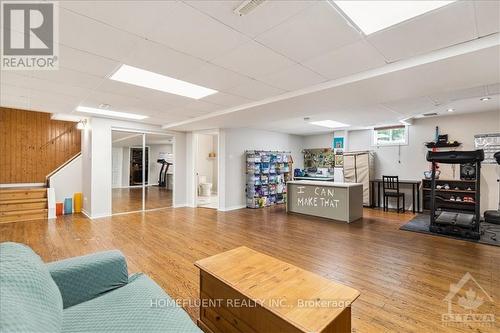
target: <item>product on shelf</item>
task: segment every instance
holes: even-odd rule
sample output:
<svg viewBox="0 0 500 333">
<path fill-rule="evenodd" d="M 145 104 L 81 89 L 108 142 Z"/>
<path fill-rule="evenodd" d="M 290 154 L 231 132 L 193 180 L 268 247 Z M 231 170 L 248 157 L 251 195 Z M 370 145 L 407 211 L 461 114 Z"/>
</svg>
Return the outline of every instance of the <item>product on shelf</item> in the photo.
<svg viewBox="0 0 500 333">
<path fill-rule="evenodd" d="M 292 162 L 293 162 L 290 156 L 290 152 L 264 151 L 246 151 L 246 187 L 247 207 L 252 208 L 257 208 L 269 206 L 276 204 L 281 204 L 286 202 L 286 181 L 291 180 L 292 176 L 290 173 Z"/>
</svg>

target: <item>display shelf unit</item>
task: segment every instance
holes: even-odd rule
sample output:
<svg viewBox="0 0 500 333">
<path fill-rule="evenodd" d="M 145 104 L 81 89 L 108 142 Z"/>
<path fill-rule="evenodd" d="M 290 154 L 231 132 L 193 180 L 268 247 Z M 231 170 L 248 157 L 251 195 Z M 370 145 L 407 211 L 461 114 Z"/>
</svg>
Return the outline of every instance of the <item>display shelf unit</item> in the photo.
<svg viewBox="0 0 500 333">
<path fill-rule="evenodd" d="M 293 173 L 291 153 L 284 151 L 262 151 L 250 150 L 246 152 L 246 192 L 247 208 L 258 208 L 270 206 L 277 204 L 282 204 L 286 202 L 286 182 L 292 179 Z"/>
<path fill-rule="evenodd" d="M 445 208 L 458 211 L 474 211 L 475 202 L 463 201 L 463 197 L 470 197 L 475 198 L 476 194 L 475 180 L 468 180 L 436 179 L 436 185 L 443 186 L 447 184 L 451 187 L 448 189 L 441 188 L 435 190 L 436 194 L 436 199 L 439 205 Z M 431 180 L 427 179 L 422 179 L 423 189 L 423 206 L 425 210 L 430 210 L 430 202 Z M 455 198 L 460 197 L 462 201 L 450 200 L 452 196 Z"/>
</svg>

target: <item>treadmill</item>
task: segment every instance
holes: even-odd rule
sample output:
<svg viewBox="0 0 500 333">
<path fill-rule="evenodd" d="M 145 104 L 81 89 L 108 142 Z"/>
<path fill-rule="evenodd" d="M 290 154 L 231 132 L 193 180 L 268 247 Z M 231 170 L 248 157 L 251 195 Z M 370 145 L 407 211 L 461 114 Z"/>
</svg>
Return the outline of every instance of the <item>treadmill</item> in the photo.
<svg viewBox="0 0 500 333">
<path fill-rule="evenodd" d="M 428 151 L 426 160 L 432 163 L 431 182 L 431 193 L 430 204 L 431 212 L 429 229 L 432 232 L 473 239 L 480 239 L 480 223 L 481 219 L 480 212 L 480 173 L 481 163 L 484 159 L 484 150 L 476 150 L 474 151 L 452 151 L 438 152 Z M 455 209 L 447 208 L 440 197 L 436 195 L 436 170 L 437 163 L 450 164 L 461 164 L 470 163 L 474 165 L 476 170 L 475 189 L 475 202 L 474 213 L 462 211 Z"/>
<path fill-rule="evenodd" d="M 158 185 L 160 187 L 167 187 L 167 173 L 170 166 L 174 164 L 169 162 L 168 162 L 164 159 L 159 159 L 158 158 L 157 163 L 161 164 L 161 169 L 160 169 Z"/>
</svg>

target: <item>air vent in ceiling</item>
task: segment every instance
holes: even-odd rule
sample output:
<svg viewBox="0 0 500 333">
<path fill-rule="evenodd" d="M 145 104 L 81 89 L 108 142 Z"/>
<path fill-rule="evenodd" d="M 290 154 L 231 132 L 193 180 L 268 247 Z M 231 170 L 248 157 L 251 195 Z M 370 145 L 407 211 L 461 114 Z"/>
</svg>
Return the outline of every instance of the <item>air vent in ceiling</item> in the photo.
<svg viewBox="0 0 500 333">
<path fill-rule="evenodd" d="M 233 11 L 236 15 L 241 16 L 243 16 L 248 14 L 254 10 L 266 0 L 245 0 Z"/>
<path fill-rule="evenodd" d="M 425 117 L 436 116 L 439 114 L 435 112 L 430 112 L 432 113 L 426 113 L 422 115 Z"/>
</svg>

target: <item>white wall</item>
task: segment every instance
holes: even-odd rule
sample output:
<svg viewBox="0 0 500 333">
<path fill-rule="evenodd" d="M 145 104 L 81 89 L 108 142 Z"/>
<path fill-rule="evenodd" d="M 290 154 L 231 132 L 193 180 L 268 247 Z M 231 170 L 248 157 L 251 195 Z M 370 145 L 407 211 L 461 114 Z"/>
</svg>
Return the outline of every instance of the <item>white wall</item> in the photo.
<svg viewBox="0 0 500 333">
<path fill-rule="evenodd" d="M 245 150 L 267 150 L 290 151 L 294 162 L 293 168 L 303 168 L 303 157 L 301 152 L 303 148 L 303 137 L 299 136 L 254 129 L 242 128 L 221 130 L 221 137 L 224 141 L 224 147 L 221 142 L 221 149 L 224 148 L 225 164 L 220 177 L 225 173 L 224 189 L 225 195 L 223 199 L 220 196 L 221 204 L 221 209 L 226 210 L 240 208 L 246 206 L 245 188 L 246 178 L 245 173 L 246 169 Z"/>
<path fill-rule="evenodd" d="M 55 198 L 56 202 L 64 202 L 64 198 L 73 198 L 74 193 L 82 192 L 82 168 L 83 160 L 82 156 L 79 156 L 66 165 L 52 176 L 50 178 L 50 187 L 54 189 L 55 193 Z"/>
<path fill-rule="evenodd" d="M 88 128 L 81 131 L 82 159 L 82 172 L 81 179 L 82 183 L 83 203 L 82 211 L 88 216 L 91 216 L 92 206 L 91 198 L 92 178 L 92 131 Z M 90 119 L 88 123 L 90 127 Z"/>
<path fill-rule="evenodd" d="M 349 137 L 348 139 L 348 134 L 345 130 L 342 130 L 323 134 L 303 136 L 303 149 L 327 148 L 332 148 L 333 140 L 334 137 L 344 137 L 344 144 L 345 148 L 348 143 Z"/>
<path fill-rule="evenodd" d="M 82 140 L 83 172 L 83 182 L 84 210 L 86 214 L 93 218 L 111 215 L 112 163 L 112 128 L 117 128 L 124 130 L 139 130 L 159 132 L 163 132 L 159 126 L 99 118 L 90 118 L 88 125 L 89 129 L 84 130 L 84 140 Z M 186 193 L 185 189 L 186 181 L 185 165 L 186 161 L 185 133 L 170 132 L 174 136 L 175 148 L 174 155 L 176 167 L 176 174 L 174 178 L 174 206 L 185 205 L 186 201 Z"/>
<path fill-rule="evenodd" d="M 449 134 L 449 140 L 455 140 L 463 143 L 459 150 L 474 150 L 474 135 L 478 134 L 499 132 L 500 112 L 492 112 L 477 113 L 418 119 L 409 128 L 408 145 L 400 146 L 400 156 L 398 156 L 399 146 L 377 147 L 371 145 L 371 130 L 349 131 L 348 151 L 365 150 L 375 150 L 375 177 L 379 178 L 383 175 L 397 175 L 402 179 L 422 179 L 424 171 L 429 170 L 430 164 L 425 160 L 428 149 L 424 146 L 424 142 L 434 141 L 435 126 L 439 126 L 440 134 Z M 496 181 L 496 166 L 483 164 L 481 182 L 481 210 L 494 209 L 498 206 L 498 189 Z M 455 176 L 451 165 L 440 164 L 440 170 L 442 171 L 441 178 L 459 179 L 459 166 L 456 166 Z M 412 198 L 407 195 L 408 201 Z"/>
</svg>

